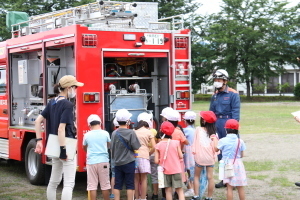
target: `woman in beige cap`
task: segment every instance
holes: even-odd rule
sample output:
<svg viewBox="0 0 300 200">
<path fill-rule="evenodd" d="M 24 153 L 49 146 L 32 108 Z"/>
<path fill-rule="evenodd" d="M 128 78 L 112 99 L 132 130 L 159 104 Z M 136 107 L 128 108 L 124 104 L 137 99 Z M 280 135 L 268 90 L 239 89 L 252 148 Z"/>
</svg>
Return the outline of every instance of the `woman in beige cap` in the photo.
<svg viewBox="0 0 300 200">
<path fill-rule="evenodd" d="M 62 200 L 71 200 L 75 181 L 76 166 L 77 164 L 75 159 L 71 160 L 67 158 L 65 144 L 65 137 L 75 138 L 74 128 L 73 103 L 68 100 L 68 98 L 74 98 L 76 95 L 76 88 L 85 85 L 82 83 L 78 82 L 74 76 L 70 75 L 66 75 L 61 78 L 58 85 L 60 93 L 57 97 L 50 100 L 46 107 L 43 111 L 38 117 L 35 122 L 35 128 L 37 145 L 36 146 L 35 152 L 39 154 L 43 153 L 43 145 L 42 140 L 46 138 L 41 138 L 41 124 L 45 118 L 47 122 L 46 132 L 47 136 L 50 134 L 58 135 L 60 150 L 60 156 L 57 158 L 52 157 L 52 168 L 50 180 L 47 189 L 47 200 L 56 200 L 56 191 L 57 187 L 60 183 L 63 175 L 64 179 L 64 185 L 61 197 Z"/>
</svg>

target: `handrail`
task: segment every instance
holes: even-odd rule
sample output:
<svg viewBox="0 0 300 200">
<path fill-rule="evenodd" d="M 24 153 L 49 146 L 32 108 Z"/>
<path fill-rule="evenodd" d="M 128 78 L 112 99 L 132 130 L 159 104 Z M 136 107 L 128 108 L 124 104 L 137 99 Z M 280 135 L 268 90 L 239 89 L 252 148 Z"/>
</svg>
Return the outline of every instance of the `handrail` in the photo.
<svg viewBox="0 0 300 200">
<path fill-rule="evenodd" d="M 172 24 L 171 22 L 172 26 L 172 30 L 176 29 L 175 28 L 175 26 L 173 25 L 181 24 L 181 29 L 184 29 L 184 15 L 181 14 L 181 15 L 172 16 L 159 19 L 158 20 L 158 21 L 162 21 L 172 19 Z M 177 18 L 180 18 L 180 21 L 179 22 L 175 22 L 176 17 Z"/>
</svg>

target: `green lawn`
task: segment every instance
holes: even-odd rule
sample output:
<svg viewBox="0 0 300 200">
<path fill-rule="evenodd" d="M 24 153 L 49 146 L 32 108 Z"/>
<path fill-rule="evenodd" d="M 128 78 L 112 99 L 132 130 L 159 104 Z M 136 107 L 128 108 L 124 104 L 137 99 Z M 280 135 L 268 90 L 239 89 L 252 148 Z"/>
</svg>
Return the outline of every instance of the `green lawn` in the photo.
<svg viewBox="0 0 300 200">
<path fill-rule="evenodd" d="M 295 111 L 300 110 L 300 102 L 283 102 L 277 102 L 273 103 L 241 103 L 241 116 L 240 123 L 241 127 L 240 130 L 242 134 L 270 133 L 283 134 L 298 134 L 300 130 L 300 124 L 293 119 L 291 112 Z M 198 101 L 193 103 L 193 109 L 198 115 L 199 111 L 204 111 L 209 109 L 209 102 Z M 198 116 L 196 125 L 199 125 L 199 118 Z"/>
</svg>

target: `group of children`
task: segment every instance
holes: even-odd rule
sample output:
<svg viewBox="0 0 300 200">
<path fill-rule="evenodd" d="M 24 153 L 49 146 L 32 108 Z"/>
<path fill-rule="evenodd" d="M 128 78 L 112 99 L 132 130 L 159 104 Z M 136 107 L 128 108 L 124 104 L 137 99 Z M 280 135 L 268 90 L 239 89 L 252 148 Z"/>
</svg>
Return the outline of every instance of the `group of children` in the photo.
<svg viewBox="0 0 300 200">
<path fill-rule="evenodd" d="M 136 199 L 145 200 L 147 197 L 147 175 L 151 173 L 151 178 L 153 190 L 152 199 L 158 200 L 159 183 L 162 180 L 158 178 L 158 165 L 163 172 L 163 180 L 162 197 L 168 200 L 171 200 L 174 192 L 179 200 L 184 200 L 186 196 L 192 196 L 192 200 L 200 200 L 199 193 L 199 183 L 201 172 L 206 167 L 208 183 L 208 191 L 206 200 L 212 200 L 214 188 L 214 179 L 213 175 L 215 163 L 217 159 L 217 155 L 221 151 L 224 163 L 233 165 L 234 177 L 224 177 L 223 181 L 227 188 L 227 200 L 233 200 L 233 187 L 237 188 L 240 200 L 245 200 L 245 195 L 243 187 L 247 184 L 246 176 L 244 166 L 242 160 L 244 150 L 246 149 L 245 144 L 238 136 L 239 123 L 235 120 L 231 119 L 226 122 L 225 128 L 228 135 L 220 140 L 218 139 L 215 126 L 216 116 L 212 111 L 202 111 L 199 113 L 200 117 L 200 126 L 195 128 L 196 113 L 189 111 L 184 114 L 183 118 L 187 126 L 183 130 L 178 123 L 181 119 L 179 112 L 169 107 L 163 109 L 161 114 L 162 122 L 158 134 L 153 127 L 153 118 L 152 114 L 146 113 L 141 113 L 138 117 L 138 122 L 137 127 L 133 130 L 128 128 L 131 123 L 130 118 L 133 116 L 125 109 L 121 109 L 116 112 L 114 123 L 116 128 L 111 135 L 111 141 L 108 132 L 101 130 L 101 121 L 98 115 L 92 115 L 87 119 L 91 130 L 84 135 L 83 146 L 87 153 L 87 179 L 88 184 L 87 189 L 92 200 L 96 199 L 97 187 L 99 183 L 102 191 L 104 200 L 110 199 L 109 192 L 111 188 L 115 200 L 120 200 L 120 192 L 125 184 L 128 200 Z M 111 155 L 111 166 L 110 168 L 109 159 L 108 149 L 110 149 Z M 110 184 L 109 171 L 111 167 L 112 179 Z M 184 194 L 183 185 L 186 184 L 188 189 Z"/>
</svg>

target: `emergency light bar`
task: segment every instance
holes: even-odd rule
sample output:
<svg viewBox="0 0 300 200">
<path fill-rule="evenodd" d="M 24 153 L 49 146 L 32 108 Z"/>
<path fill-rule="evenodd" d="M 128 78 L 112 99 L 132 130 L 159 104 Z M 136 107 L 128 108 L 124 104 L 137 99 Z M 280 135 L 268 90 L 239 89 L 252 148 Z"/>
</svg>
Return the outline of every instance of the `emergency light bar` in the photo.
<svg viewBox="0 0 300 200">
<path fill-rule="evenodd" d="M 99 103 L 100 101 L 100 93 L 98 92 L 91 92 L 89 93 L 83 93 L 83 103 Z"/>
</svg>

